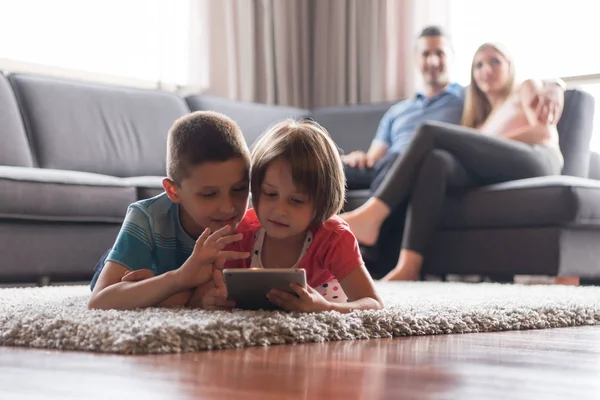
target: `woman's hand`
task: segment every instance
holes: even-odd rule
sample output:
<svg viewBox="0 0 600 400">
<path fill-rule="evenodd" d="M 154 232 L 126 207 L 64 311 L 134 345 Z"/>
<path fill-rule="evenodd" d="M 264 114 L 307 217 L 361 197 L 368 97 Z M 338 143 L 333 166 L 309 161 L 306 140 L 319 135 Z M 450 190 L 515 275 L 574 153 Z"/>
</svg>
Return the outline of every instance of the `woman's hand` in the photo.
<svg viewBox="0 0 600 400">
<path fill-rule="evenodd" d="M 532 95 L 529 106 L 535 113 L 538 122 L 544 125 L 553 125 L 557 124 L 561 117 L 564 104 L 564 89 L 556 83 L 550 82 L 544 82 L 541 87 L 536 86 Z"/>
<path fill-rule="evenodd" d="M 293 291 L 299 296 L 297 297 L 290 293 L 275 289 L 272 289 L 267 295 L 267 297 L 271 302 L 287 311 L 312 312 L 328 311 L 331 310 L 331 306 L 329 302 L 314 289 L 309 286 L 305 288 L 296 283 L 291 283 L 290 286 Z"/>
</svg>

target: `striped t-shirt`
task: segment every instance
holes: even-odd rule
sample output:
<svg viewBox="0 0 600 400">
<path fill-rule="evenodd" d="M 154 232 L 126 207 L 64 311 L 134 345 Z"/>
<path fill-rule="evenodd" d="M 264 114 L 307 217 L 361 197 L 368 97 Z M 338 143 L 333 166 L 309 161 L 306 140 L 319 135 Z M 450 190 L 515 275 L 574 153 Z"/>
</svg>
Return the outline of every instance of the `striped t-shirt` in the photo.
<svg viewBox="0 0 600 400">
<path fill-rule="evenodd" d="M 171 201 L 166 194 L 166 192 L 152 198 L 135 202 L 129 206 L 123 224 L 112 249 L 106 260 L 119 263 L 131 270 L 146 269 L 152 269 L 153 273 L 157 275 L 179 268 L 187 259 L 191 255 L 195 242 L 182 228 L 179 217 L 179 205 Z"/>
</svg>

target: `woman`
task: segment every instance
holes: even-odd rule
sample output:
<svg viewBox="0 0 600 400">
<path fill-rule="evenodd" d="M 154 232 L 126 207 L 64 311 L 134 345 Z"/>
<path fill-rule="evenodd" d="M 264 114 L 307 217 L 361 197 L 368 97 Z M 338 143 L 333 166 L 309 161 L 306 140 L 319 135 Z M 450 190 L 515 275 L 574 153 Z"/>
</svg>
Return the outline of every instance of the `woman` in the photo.
<svg viewBox="0 0 600 400">
<path fill-rule="evenodd" d="M 483 185 L 533 177 L 560 174 L 563 166 L 563 158 L 560 150 L 555 118 L 551 114 L 544 123 L 538 121 L 537 95 L 543 88 L 543 83 L 529 80 L 519 85 L 515 84 L 514 64 L 506 52 L 497 45 L 485 43 L 475 52 L 471 70 L 471 83 L 466 95 L 462 127 L 438 122 L 427 123 L 420 127 L 406 153 L 397 159 L 386 179 L 370 199 L 363 206 L 340 216 L 347 221 L 358 240 L 366 244 L 374 243 L 384 220 L 410 196 L 411 202 L 398 264 L 383 280 L 418 280 L 426 248 L 440 221 L 447 187 Z M 559 116 L 563 110 L 556 110 Z"/>
</svg>

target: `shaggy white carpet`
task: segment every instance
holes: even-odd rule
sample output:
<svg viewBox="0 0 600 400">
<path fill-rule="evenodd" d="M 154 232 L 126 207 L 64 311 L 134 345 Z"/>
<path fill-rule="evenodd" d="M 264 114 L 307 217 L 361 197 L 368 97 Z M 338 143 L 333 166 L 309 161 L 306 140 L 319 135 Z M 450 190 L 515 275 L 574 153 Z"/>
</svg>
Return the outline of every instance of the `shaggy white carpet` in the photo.
<svg viewBox="0 0 600 400">
<path fill-rule="evenodd" d="M 376 283 L 386 302 L 386 309 L 379 311 L 361 311 L 345 314 L 332 312 L 308 314 L 275 312 L 213 312 L 185 309 L 148 309 L 136 311 L 88 311 L 87 302 L 90 293 L 87 286 L 69 286 L 36 288 L 0 289 L 0 345 L 129 354 L 190 352 L 204 350 L 280 344 L 406 336 L 546 328 L 600 324 L 600 288 L 582 287 L 423 282 L 409 283 Z"/>
</svg>

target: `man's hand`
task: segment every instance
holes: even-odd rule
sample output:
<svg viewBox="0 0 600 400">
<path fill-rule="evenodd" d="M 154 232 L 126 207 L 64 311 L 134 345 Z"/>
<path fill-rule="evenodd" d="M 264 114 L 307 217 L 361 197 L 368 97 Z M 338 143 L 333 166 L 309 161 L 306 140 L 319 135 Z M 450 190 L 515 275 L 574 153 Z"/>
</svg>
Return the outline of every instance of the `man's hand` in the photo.
<svg viewBox="0 0 600 400">
<path fill-rule="evenodd" d="M 340 156 L 343 162 L 350 167 L 356 167 L 361 169 L 366 167 L 368 168 L 372 168 L 376 161 L 371 157 L 368 156 L 365 152 L 361 151 L 354 151 L 346 155 Z"/>
<path fill-rule="evenodd" d="M 273 303 L 287 311 L 313 312 L 328 311 L 330 310 L 330 303 L 314 289 L 308 285 L 304 288 L 296 283 L 291 283 L 290 286 L 292 289 L 299 297 L 297 297 L 289 293 L 275 289 L 273 289 L 267 294 L 267 298 Z"/>
<path fill-rule="evenodd" d="M 226 261 L 244 259 L 251 255 L 247 252 L 225 251 L 223 250 L 227 245 L 238 241 L 242 238 L 242 234 L 227 235 L 231 229 L 231 226 L 226 226 L 211 234 L 207 227 L 197 240 L 192 253 L 188 259 L 180 268 L 175 271 L 177 275 L 177 279 L 183 287 L 190 288 L 196 287 L 209 281 L 212 277 L 214 267 L 221 269 Z"/>
<path fill-rule="evenodd" d="M 548 124 L 553 125 L 557 124 L 560 119 L 562 113 L 564 102 L 564 90 L 559 85 L 552 83 L 545 83 L 543 87 L 532 97 L 531 103 L 531 107 L 534 108 L 539 122 L 544 125 Z"/>
<path fill-rule="evenodd" d="M 202 307 L 207 310 L 229 310 L 235 307 L 235 302 L 227 299 L 228 295 L 224 281 L 222 271 L 216 268 L 213 273 L 213 284 L 214 286 L 207 291 L 202 300 Z"/>
</svg>

